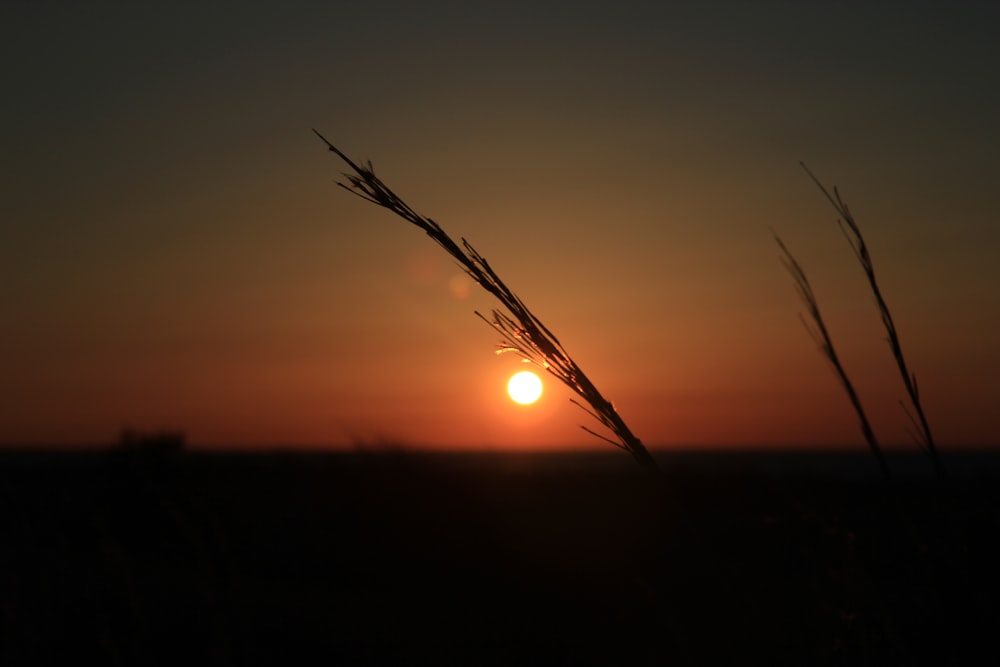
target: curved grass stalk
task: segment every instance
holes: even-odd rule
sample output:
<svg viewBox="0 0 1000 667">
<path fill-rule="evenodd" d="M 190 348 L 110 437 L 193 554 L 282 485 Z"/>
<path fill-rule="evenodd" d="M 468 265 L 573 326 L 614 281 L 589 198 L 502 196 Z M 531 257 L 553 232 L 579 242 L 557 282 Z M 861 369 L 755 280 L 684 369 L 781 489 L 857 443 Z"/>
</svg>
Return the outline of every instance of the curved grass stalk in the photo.
<svg viewBox="0 0 1000 667">
<path fill-rule="evenodd" d="M 578 396 L 582 401 L 571 400 L 613 433 L 614 439 L 602 435 L 583 425 L 582 429 L 629 453 L 646 469 L 658 471 L 658 465 L 639 438 L 635 436 L 613 406 L 596 388 L 554 335 L 504 282 L 483 256 L 464 237 L 458 244 L 433 220 L 417 213 L 375 175 L 371 162 L 361 165 L 355 163 L 313 128 L 315 134 L 355 172 L 343 174 L 349 185 L 337 182 L 339 186 L 364 199 L 388 210 L 421 229 L 457 261 L 469 276 L 500 302 L 505 310 L 494 308 L 488 316 L 475 312 L 502 336 L 496 353 L 516 352 L 532 363 L 554 376 Z"/>
<path fill-rule="evenodd" d="M 843 368 L 821 314 L 817 300 L 804 271 L 778 235 L 772 231 L 775 239 L 783 254 L 782 261 L 794 280 L 798 293 L 815 325 L 813 329 L 800 313 L 800 318 L 809 333 L 833 367 L 859 419 L 862 433 L 876 458 L 884 479 L 889 479 L 890 475 L 886 460 L 869 422 L 853 384 Z"/>
<path fill-rule="evenodd" d="M 836 187 L 830 193 L 804 163 L 799 163 L 840 216 L 837 223 L 861 265 L 873 293 L 880 316 L 887 333 L 887 339 L 916 418 L 900 400 L 903 409 L 910 421 L 918 431 L 914 436 L 918 444 L 928 457 L 935 472 L 942 479 L 945 475 L 945 469 L 933 437 L 920 400 L 916 375 L 908 370 L 896 327 L 887 304 L 881 292 L 875 274 L 873 262 L 861 231 L 847 205 L 842 199 Z"/>
</svg>

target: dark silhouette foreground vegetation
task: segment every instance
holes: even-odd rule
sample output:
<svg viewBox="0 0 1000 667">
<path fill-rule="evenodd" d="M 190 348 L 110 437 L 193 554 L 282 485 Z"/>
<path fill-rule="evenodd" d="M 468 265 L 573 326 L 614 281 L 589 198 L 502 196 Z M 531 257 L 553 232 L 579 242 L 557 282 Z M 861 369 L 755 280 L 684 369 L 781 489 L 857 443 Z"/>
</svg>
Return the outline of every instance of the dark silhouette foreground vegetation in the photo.
<svg viewBox="0 0 1000 667">
<path fill-rule="evenodd" d="M 799 163 L 841 217 L 837 222 L 863 270 L 874 298 L 879 314 L 887 335 L 887 341 L 903 382 L 913 412 L 909 411 L 902 400 L 900 404 L 915 430 L 911 434 L 927 457 L 936 475 L 943 479 L 945 475 L 945 468 L 921 404 L 916 377 L 908 368 L 893 318 L 879 286 L 874 268 L 874 264 L 860 228 L 835 186 L 832 195 L 804 163 Z M 890 478 L 889 468 L 856 391 L 837 354 L 819 308 L 818 301 L 804 271 L 776 232 L 774 237 L 782 253 L 782 260 L 795 282 L 799 295 L 807 309 L 814 328 L 802 318 L 803 323 L 833 367 L 858 417 L 863 435 L 878 463 L 880 471 L 886 479 Z"/>
<path fill-rule="evenodd" d="M 582 429 L 612 445 L 630 453 L 641 466 L 652 471 L 658 471 L 658 465 L 639 438 L 630 429 L 610 401 L 604 397 L 555 336 L 505 283 L 482 255 L 464 238 L 458 244 L 433 219 L 418 214 L 375 175 L 371 162 L 361 166 L 354 162 L 314 129 L 313 132 L 354 171 L 344 175 L 349 185 L 337 184 L 368 201 L 388 210 L 421 229 L 453 258 L 473 280 L 500 302 L 502 308 L 492 310 L 490 318 L 476 312 L 502 336 L 497 352 L 514 352 L 552 375 L 571 390 L 582 401 L 571 400 L 610 431 L 614 440 L 581 424 Z"/>
<path fill-rule="evenodd" d="M 226 455 L 188 451 L 169 457 L 120 457 L 116 453 L 34 454 L 0 452 L 0 663 L 6 667 L 47 664 L 432 664 L 436 665 L 973 664 L 992 651 L 1000 616 L 1000 481 L 975 460 L 944 483 L 898 477 L 891 488 L 860 464 L 861 476 L 768 473 L 721 465 L 734 455 L 685 469 L 686 457 L 675 454 L 663 468 L 664 485 L 649 485 L 642 470 L 610 451 L 592 457 L 515 455 L 459 456 L 274 453 Z"/>
<path fill-rule="evenodd" d="M 783 254 L 782 258 L 787 269 L 792 276 L 800 297 L 807 309 L 815 328 L 811 328 L 804 318 L 800 316 L 807 330 L 833 367 L 859 419 L 861 431 L 877 461 L 884 479 L 890 479 L 890 472 L 883 453 L 852 382 L 843 367 L 821 313 L 817 299 L 804 271 L 779 236 L 775 233 L 774 238 Z"/>
</svg>

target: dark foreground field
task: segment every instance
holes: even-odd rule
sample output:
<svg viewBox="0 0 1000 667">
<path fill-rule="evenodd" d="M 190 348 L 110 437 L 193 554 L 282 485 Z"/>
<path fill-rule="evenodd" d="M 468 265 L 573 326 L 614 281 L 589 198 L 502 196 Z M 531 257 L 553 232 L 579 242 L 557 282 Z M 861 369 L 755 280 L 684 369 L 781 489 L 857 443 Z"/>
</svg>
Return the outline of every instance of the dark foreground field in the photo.
<svg viewBox="0 0 1000 667">
<path fill-rule="evenodd" d="M 424 457 L 397 455 L 213 455 L 176 452 L 122 451 L 84 455 L 0 454 L 0 665 L 79 663 L 95 657 L 101 665 L 194 662 L 201 664 L 503 664 L 981 664 L 980 651 L 994 657 L 1000 630 L 1000 497 L 995 474 L 975 461 L 943 484 L 909 477 L 892 485 L 834 466 L 714 465 L 686 466 L 683 458 L 666 458 L 663 483 L 654 483 L 623 455 L 580 457 Z"/>
</svg>

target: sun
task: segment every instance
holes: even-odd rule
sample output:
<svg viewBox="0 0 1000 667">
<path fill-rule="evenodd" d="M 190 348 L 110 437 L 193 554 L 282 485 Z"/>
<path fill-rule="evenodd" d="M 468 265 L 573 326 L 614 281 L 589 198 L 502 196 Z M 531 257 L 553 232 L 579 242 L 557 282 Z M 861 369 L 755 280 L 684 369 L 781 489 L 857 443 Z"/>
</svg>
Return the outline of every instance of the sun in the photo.
<svg viewBox="0 0 1000 667">
<path fill-rule="evenodd" d="M 538 400 L 542 394 L 543 386 L 541 379 L 534 373 L 530 371 L 522 371 L 513 375 L 509 380 L 507 386 L 507 390 L 510 397 L 513 401 L 519 404 L 526 405 L 532 404 Z"/>
</svg>

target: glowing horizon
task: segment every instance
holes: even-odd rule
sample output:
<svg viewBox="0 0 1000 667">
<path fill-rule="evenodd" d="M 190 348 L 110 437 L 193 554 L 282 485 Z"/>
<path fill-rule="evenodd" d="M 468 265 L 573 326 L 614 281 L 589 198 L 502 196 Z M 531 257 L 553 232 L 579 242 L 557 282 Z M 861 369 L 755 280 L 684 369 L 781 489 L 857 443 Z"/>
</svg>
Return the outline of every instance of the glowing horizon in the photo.
<svg viewBox="0 0 1000 667">
<path fill-rule="evenodd" d="M 901 386 L 864 279 L 827 203 L 797 165 L 804 159 L 825 183 L 838 186 L 864 230 L 932 428 L 942 448 L 999 445 L 1000 297 L 994 188 L 1000 94 L 985 84 L 1000 65 L 988 7 L 930 9 L 882 3 L 824 17 L 778 5 L 612 7 L 582 1 L 569 12 L 517 1 L 475 11 L 402 5 L 391 16 L 365 5 L 306 10 L 294 0 L 279 7 L 248 5 L 235 15 L 193 16 L 181 5 L 154 9 L 138 31 L 132 14 L 112 8 L 100 16 L 80 6 L 45 12 L 25 5 L 8 11 L 12 75 L 1 117 L 7 131 L 0 264 L 4 265 L 0 443 L 111 442 L 122 428 L 183 430 L 194 447 L 228 443 L 335 446 L 387 438 L 414 447 L 609 447 L 578 428 L 593 423 L 549 377 L 544 398 L 526 411 L 507 399 L 504 385 L 521 360 L 493 354 L 497 336 L 474 315 L 497 306 L 426 235 L 333 185 L 343 167 L 309 131 L 317 126 L 352 157 L 365 160 L 415 209 L 475 246 L 555 335 L 647 446 L 864 446 L 851 407 L 796 315 L 802 309 L 769 232 L 776 228 L 808 272 L 839 352 L 884 447 L 912 447 Z M 334 41 L 323 26 L 335 23 L 352 27 Z"/>
</svg>

